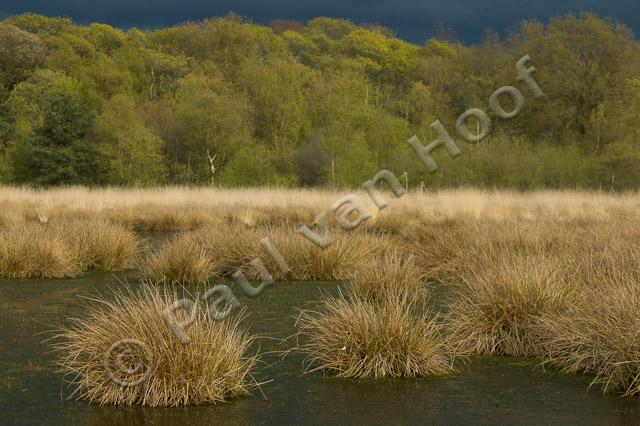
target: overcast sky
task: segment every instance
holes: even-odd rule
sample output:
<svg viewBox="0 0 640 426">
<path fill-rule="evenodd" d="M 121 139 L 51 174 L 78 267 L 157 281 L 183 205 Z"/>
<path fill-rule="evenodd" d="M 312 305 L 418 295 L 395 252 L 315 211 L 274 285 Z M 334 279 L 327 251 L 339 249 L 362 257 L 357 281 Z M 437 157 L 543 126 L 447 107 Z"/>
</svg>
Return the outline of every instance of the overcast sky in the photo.
<svg viewBox="0 0 640 426">
<path fill-rule="evenodd" d="M 431 35 L 436 24 L 440 23 L 454 30 L 458 38 L 472 43 L 481 39 L 484 29 L 489 27 L 502 33 L 510 26 L 523 19 L 537 18 L 541 20 L 570 11 L 590 10 L 626 23 L 637 33 L 640 29 L 640 2 L 636 0 L 417 0 L 153 0 L 0 0 L 0 16 L 4 17 L 25 12 L 34 12 L 52 16 L 68 16 L 78 23 L 103 22 L 125 28 L 133 27 L 148 28 L 166 26 L 189 20 L 197 20 L 209 17 L 224 15 L 231 11 L 250 18 L 256 22 L 267 24 L 274 19 L 290 19 L 304 22 L 316 16 L 325 16 L 345 18 L 361 23 L 378 23 L 391 28 L 401 37 L 414 42 L 422 42 Z"/>
</svg>

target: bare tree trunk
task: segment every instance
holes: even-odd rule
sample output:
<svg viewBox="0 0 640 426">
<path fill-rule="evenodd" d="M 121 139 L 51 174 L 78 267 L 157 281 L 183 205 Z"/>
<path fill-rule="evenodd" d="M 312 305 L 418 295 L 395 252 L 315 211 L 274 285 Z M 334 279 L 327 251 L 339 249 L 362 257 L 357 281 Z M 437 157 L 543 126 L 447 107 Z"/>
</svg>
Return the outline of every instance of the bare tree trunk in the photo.
<svg viewBox="0 0 640 426">
<path fill-rule="evenodd" d="M 211 185 L 214 186 L 214 182 L 215 174 L 216 170 L 217 170 L 214 164 L 214 162 L 218 154 L 211 156 L 208 149 L 207 151 L 207 156 L 209 160 L 210 164 L 211 172 L 212 173 L 211 180 Z"/>
<path fill-rule="evenodd" d="M 335 188 L 335 158 L 336 157 L 332 156 L 331 161 L 331 171 L 332 187 Z"/>
</svg>

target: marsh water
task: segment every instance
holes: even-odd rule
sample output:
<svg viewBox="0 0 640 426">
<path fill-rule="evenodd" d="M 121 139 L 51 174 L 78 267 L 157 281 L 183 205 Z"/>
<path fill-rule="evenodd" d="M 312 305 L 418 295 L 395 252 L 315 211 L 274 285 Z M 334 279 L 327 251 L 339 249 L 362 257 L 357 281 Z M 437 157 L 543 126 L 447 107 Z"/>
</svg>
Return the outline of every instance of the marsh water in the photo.
<svg viewBox="0 0 640 426">
<path fill-rule="evenodd" d="M 51 350 L 44 341 L 48 336 L 47 331 L 71 318 L 83 315 L 82 297 L 103 294 L 122 284 L 123 276 L 92 274 L 80 279 L 58 280 L 0 280 L 0 424 L 106 425 L 121 424 L 189 425 L 204 424 L 244 425 L 251 424 L 529 424 L 640 425 L 640 400 L 620 398 L 614 395 L 602 395 L 598 389 L 587 390 L 591 377 L 566 375 L 540 366 L 537 359 L 495 358 L 475 358 L 463 365 L 458 373 L 450 377 L 403 380 L 348 380 L 323 377 L 320 373 L 304 374 L 304 363 L 300 354 L 290 354 L 284 358 L 275 353 L 265 355 L 257 378 L 271 381 L 250 396 L 216 406 L 164 409 L 100 407 L 83 402 L 66 400 L 61 376 L 55 372 Z M 278 283 L 254 299 L 240 298 L 247 311 L 252 332 L 275 339 L 262 339 L 262 351 L 269 352 L 287 347 L 279 341 L 293 334 L 296 309 L 318 298 L 321 292 L 336 292 L 338 283 L 293 283 Z M 137 285 L 135 279 L 128 279 L 129 285 Z"/>
</svg>

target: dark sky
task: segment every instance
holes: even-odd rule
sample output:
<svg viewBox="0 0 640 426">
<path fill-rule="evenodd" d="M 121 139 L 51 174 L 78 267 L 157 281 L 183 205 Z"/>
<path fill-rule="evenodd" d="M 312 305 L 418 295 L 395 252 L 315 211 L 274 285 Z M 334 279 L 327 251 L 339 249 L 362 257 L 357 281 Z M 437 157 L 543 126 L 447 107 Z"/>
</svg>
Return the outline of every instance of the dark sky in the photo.
<svg viewBox="0 0 640 426">
<path fill-rule="evenodd" d="M 267 24 L 274 19 L 291 19 L 305 22 L 316 16 L 346 17 L 359 23 L 378 23 L 391 28 L 401 37 L 414 42 L 422 42 L 431 35 L 436 24 L 441 23 L 453 29 L 459 38 L 468 42 L 475 42 L 481 39 L 484 29 L 490 27 L 502 33 L 510 26 L 524 18 L 536 18 L 541 20 L 570 11 L 590 10 L 626 23 L 637 33 L 640 29 L 640 2 L 634 0 L 412 0 L 180 0 L 0 0 L 0 18 L 25 12 L 34 12 L 52 16 L 67 15 L 79 23 L 102 22 L 125 28 L 134 26 L 144 28 L 167 26 L 185 21 L 223 15 L 231 11 L 250 18 L 255 22 Z"/>
</svg>

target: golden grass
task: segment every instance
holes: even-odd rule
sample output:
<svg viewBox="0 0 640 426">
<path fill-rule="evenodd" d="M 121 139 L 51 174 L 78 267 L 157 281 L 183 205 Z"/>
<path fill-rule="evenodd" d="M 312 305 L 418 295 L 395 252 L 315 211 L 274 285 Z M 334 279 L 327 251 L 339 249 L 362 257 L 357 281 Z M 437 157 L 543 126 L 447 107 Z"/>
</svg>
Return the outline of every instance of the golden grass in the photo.
<svg viewBox="0 0 640 426">
<path fill-rule="evenodd" d="M 545 355 L 548 362 L 569 373 L 586 373 L 595 375 L 592 385 L 601 384 L 604 392 L 614 390 L 621 391 L 626 397 L 640 394 L 640 280 L 638 243 L 621 241 L 614 235 L 596 237 L 612 240 L 610 246 L 598 247 L 579 266 L 577 275 L 585 283 L 580 294 L 574 298 L 571 305 L 559 315 L 547 318 L 542 323 L 545 340 Z M 628 235 L 635 239 L 637 230 L 631 227 L 627 230 Z"/>
<path fill-rule="evenodd" d="M 299 280 L 345 280 L 353 270 L 359 267 L 370 258 L 378 253 L 393 250 L 394 241 L 384 235 L 378 234 L 371 234 L 364 232 L 346 232 L 332 229 L 333 244 L 323 250 L 297 233 L 281 232 L 271 234 L 270 237 L 275 247 L 279 249 L 293 271 L 293 278 Z"/>
<path fill-rule="evenodd" d="M 222 321 L 212 320 L 203 309 L 199 311 L 197 319 L 187 330 L 191 343 L 184 345 L 159 314 L 179 298 L 149 285 L 137 290 L 122 290 L 110 298 L 98 298 L 90 305 L 82 318 L 74 320 L 70 326 L 61 330 L 55 340 L 60 369 L 74 389 L 69 398 L 81 399 L 102 405 L 146 406 L 157 407 L 211 404 L 225 401 L 245 394 L 256 385 L 251 375 L 258 358 L 247 353 L 253 340 L 240 326 L 240 316 Z M 123 339 L 131 339 L 141 343 L 118 346 L 112 351 L 113 345 Z M 118 362 L 122 363 L 123 369 L 118 368 Z M 116 354 L 123 354 L 119 359 Z"/>
<path fill-rule="evenodd" d="M 98 220 L 74 221 L 47 223 L 26 222 L 9 228 L 0 229 L 0 276 L 6 278 L 65 278 L 74 277 L 85 271 L 113 272 L 133 268 L 138 251 L 139 240 L 132 232 L 120 225 Z"/>
<path fill-rule="evenodd" d="M 454 297 L 448 308 L 447 319 L 450 345 L 459 353 L 487 355 L 538 356 L 543 353 L 543 342 L 540 330 L 540 321 L 561 313 L 570 303 L 576 290 L 564 277 L 560 265 L 551 259 L 542 257 L 522 256 L 505 257 L 503 251 L 488 256 L 477 268 L 468 272 L 463 278 L 463 283 L 456 288 Z"/>
<path fill-rule="evenodd" d="M 110 223 L 103 220 L 75 220 L 68 223 L 60 223 L 52 224 L 61 239 L 67 243 L 79 263 L 80 270 L 85 271 L 113 272 L 131 269 L 135 266 L 140 243 L 138 238 L 133 232 L 122 225 Z"/>
<path fill-rule="evenodd" d="M 72 187 L 49 189 L 34 189 L 11 187 L 0 187 L 0 225 L 21 220 L 36 220 L 43 218 L 53 221 L 69 218 L 102 218 L 138 229 L 155 230 L 186 230 L 217 223 L 225 216 L 247 224 L 297 224 L 299 219 L 310 221 L 320 212 L 326 210 L 339 198 L 351 192 L 357 194 L 366 204 L 371 212 L 377 211 L 366 194 L 360 191 L 336 190 L 275 189 L 271 188 L 236 189 L 172 187 L 149 189 L 121 189 L 117 188 L 95 189 Z M 425 193 L 417 191 L 398 199 L 388 196 L 391 205 L 367 224 L 388 230 L 396 230 L 417 219 L 435 222 L 447 219 L 505 219 L 528 220 L 551 219 L 560 221 L 575 220 L 610 220 L 618 218 L 638 219 L 640 215 L 640 196 L 634 193 L 618 195 L 596 192 L 562 191 L 541 191 L 529 193 L 459 189 Z"/>
<path fill-rule="evenodd" d="M 334 374 L 339 377 L 360 378 L 408 377 L 445 375 L 453 372 L 453 359 L 448 352 L 442 326 L 414 303 L 406 303 L 394 298 L 378 303 L 365 300 L 352 291 L 348 291 L 347 295 L 341 294 L 336 297 L 328 297 L 317 303 L 314 308 L 302 310 L 297 318 L 298 338 L 304 342 L 297 348 L 307 355 L 308 371 L 321 371 Z"/>
<path fill-rule="evenodd" d="M 403 302 L 423 299 L 425 295 L 424 278 L 412 255 L 401 253 L 397 251 L 392 251 L 376 256 L 367 262 L 363 262 L 352 270 L 346 277 L 354 290 L 363 300 L 374 301 L 382 301 L 395 298 Z"/>
<path fill-rule="evenodd" d="M 258 279 L 258 272 L 246 265 L 258 256 L 275 279 L 316 280 L 333 280 L 346 278 L 348 274 L 377 252 L 391 250 L 394 241 L 384 236 L 363 232 L 345 232 L 336 230 L 332 230 L 333 244 L 323 250 L 297 233 L 296 228 L 287 226 L 250 226 L 235 223 L 223 225 L 209 226 L 195 232 L 187 233 L 164 244 L 157 253 L 150 256 L 141 267 L 145 275 L 158 280 L 167 280 L 177 283 L 205 281 L 208 275 L 229 276 L 241 269 L 249 279 Z M 284 259 L 292 271 L 292 276 L 286 277 L 260 243 L 263 238 L 268 238 Z"/>
<path fill-rule="evenodd" d="M 7 278 L 64 278 L 76 276 L 80 271 L 74 256 L 68 246 L 56 236 L 58 234 L 45 225 L 31 223 L 0 230 L 0 276 Z"/>
<path fill-rule="evenodd" d="M 152 253 L 142 262 L 141 269 L 142 276 L 151 281 L 175 284 L 206 283 L 214 273 L 214 267 L 205 250 L 198 240 L 188 233 L 184 233 L 164 242 L 158 250 Z"/>
<path fill-rule="evenodd" d="M 251 280 L 259 276 L 245 265 L 258 256 L 276 280 L 350 280 L 348 295 L 321 301 L 316 310 L 301 313 L 301 333 L 313 338 L 317 346 L 305 346 L 315 365 L 349 377 L 414 374 L 391 360 L 393 349 L 375 345 L 388 338 L 399 348 L 402 341 L 395 333 L 407 333 L 407 351 L 417 347 L 427 353 L 430 344 L 440 348 L 441 326 L 425 317 L 409 295 L 419 295 L 424 279 L 449 283 L 453 289 L 446 317 L 447 351 L 490 355 L 545 356 L 566 371 L 586 371 L 596 374 L 596 381 L 631 395 L 638 393 L 635 344 L 625 327 L 635 327 L 636 289 L 640 284 L 640 196 L 637 192 L 617 195 L 599 192 L 545 191 L 526 193 L 464 189 L 429 193 L 413 192 L 398 200 L 388 194 L 389 207 L 380 213 L 362 191 L 191 188 L 123 189 L 62 188 L 46 190 L 0 187 L 0 276 L 21 278 L 40 277 L 71 277 L 88 270 L 112 271 L 131 268 L 139 258 L 143 276 L 169 283 L 203 283 L 213 276 L 232 276 L 240 267 Z M 295 232 L 300 225 L 312 223 L 315 217 L 351 191 L 366 204 L 373 217 L 354 232 L 341 231 L 335 224 L 335 217 L 329 214 L 333 244 L 323 251 Z M 183 231 L 155 249 L 147 250 L 138 231 Z M 259 243 L 267 236 L 293 271 L 285 277 Z M 340 339 L 366 349 L 379 358 L 362 360 L 361 352 L 348 354 L 354 363 L 336 351 Z M 421 341 L 405 326 L 415 315 L 428 341 Z M 413 370 L 417 375 L 430 370 L 424 366 Z M 600 298 L 595 305 L 584 295 Z"/>
</svg>

